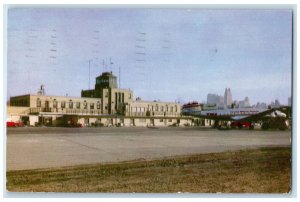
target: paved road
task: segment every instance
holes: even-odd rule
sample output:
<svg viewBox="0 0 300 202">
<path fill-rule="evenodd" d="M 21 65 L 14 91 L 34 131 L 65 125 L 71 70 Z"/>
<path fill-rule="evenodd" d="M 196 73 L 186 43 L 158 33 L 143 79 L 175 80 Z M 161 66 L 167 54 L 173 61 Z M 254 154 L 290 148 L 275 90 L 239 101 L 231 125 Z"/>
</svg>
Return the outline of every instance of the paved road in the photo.
<svg viewBox="0 0 300 202">
<path fill-rule="evenodd" d="M 111 162 L 139 159 L 149 159 L 160 158 L 168 156 L 199 153 L 222 152 L 220 151 L 267 146 L 290 146 L 291 131 L 263 131 L 235 130 L 223 131 L 213 129 L 197 128 L 174 128 L 170 127 L 155 129 L 130 127 L 132 128 L 9 128 L 7 132 L 7 170 L 16 170 L 57 167 L 96 163 Z"/>
</svg>

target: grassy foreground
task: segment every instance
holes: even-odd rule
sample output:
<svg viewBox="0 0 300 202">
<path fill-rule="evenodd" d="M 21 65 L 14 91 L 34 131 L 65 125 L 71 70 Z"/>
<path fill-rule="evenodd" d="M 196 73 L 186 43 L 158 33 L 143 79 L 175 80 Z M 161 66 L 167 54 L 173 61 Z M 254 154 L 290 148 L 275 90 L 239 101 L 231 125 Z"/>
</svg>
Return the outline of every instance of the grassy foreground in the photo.
<svg viewBox="0 0 300 202">
<path fill-rule="evenodd" d="M 45 169 L 7 172 L 7 190 L 15 192 L 116 192 L 163 193 L 185 192 L 202 193 L 214 193 L 218 192 L 227 193 L 286 193 L 290 192 L 291 180 L 291 148 L 263 148 L 256 149 L 218 153 L 181 156 L 157 160 L 145 161 L 135 161 L 110 164 L 101 164 L 71 167 L 56 169 Z"/>
</svg>

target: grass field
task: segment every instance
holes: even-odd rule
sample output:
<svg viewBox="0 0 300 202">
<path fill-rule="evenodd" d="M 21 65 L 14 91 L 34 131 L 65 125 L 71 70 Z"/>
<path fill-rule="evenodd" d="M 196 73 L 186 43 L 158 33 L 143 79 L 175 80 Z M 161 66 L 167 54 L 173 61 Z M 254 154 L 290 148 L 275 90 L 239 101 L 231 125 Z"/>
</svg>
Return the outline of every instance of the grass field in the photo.
<svg viewBox="0 0 300 202">
<path fill-rule="evenodd" d="M 181 156 L 149 161 L 141 160 L 111 164 L 99 164 L 71 167 L 67 167 L 56 169 L 42 169 L 36 170 L 14 171 L 7 172 L 7 190 L 13 192 L 89 192 L 130 193 L 134 192 L 141 193 L 171 193 L 180 192 L 203 193 L 214 193 L 218 192 L 227 193 L 286 193 L 290 192 L 291 180 L 291 147 L 284 147 L 282 148 L 268 148 L 252 149 L 237 151 L 231 151 L 220 153 L 204 154 Z"/>
</svg>

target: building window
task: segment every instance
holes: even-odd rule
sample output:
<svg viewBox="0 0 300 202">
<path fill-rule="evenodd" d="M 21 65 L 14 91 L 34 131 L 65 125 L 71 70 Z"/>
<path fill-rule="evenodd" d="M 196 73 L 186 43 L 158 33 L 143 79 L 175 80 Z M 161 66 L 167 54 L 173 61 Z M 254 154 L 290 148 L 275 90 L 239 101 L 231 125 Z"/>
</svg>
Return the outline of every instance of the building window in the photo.
<svg viewBox="0 0 300 202">
<path fill-rule="evenodd" d="M 177 106 L 175 106 L 175 112 L 177 112 Z"/>
<path fill-rule="evenodd" d="M 79 109 L 80 109 L 80 102 L 77 102 L 76 104 L 76 108 Z"/>
<path fill-rule="evenodd" d="M 163 122 L 163 119 L 160 119 L 160 122 Z"/>
<path fill-rule="evenodd" d="M 121 93 L 119 91 L 118 96 L 118 101 L 121 102 Z"/>
<path fill-rule="evenodd" d="M 101 106 L 99 100 L 97 103 L 97 109 L 100 109 Z"/>
<path fill-rule="evenodd" d="M 83 104 L 84 105 L 84 109 L 87 109 L 87 104 L 86 99 Z"/>
<path fill-rule="evenodd" d="M 168 119 L 168 122 L 172 122 L 172 119 Z"/>
<path fill-rule="evenodd" d="M 37 98 L 37 107 L 41 107 L 41 102 L 40 98 Z"/>
<path fill-rule="evenodd" d="M 158 111 L 158 105 L 156 105 L 155 110 L 156 111 Z"/>
<path fill-rule="evenodd" d="M 164 111 L 164 107 L 162 105 L 161 107 L 161 111 Z"/>
<path fill-rule="evenodd" d="M 62 101 L 61 104 L 61 108 L 65 108 L 65 101 Z"/>
<path fill-rule="evenodd" d="M 173 112 L 173 106 L 170 107 L 170 112 Z"/>
<path fill-rule="evenodd" d="M 105 97 L 108 97 L 108 92 L 105 92 Z"/>
<path fill-rule="evenodd" d="M 72 109 L 73 109 L 73 103 L 71 99 L 69 102 L 69 108 Z"/>
<path fill-rule="evenodd" d="M 54 99 L 53 104 L 53 108 L 57 108 L 57 101 L 58 100 Z"/>
<path fill-rule="evenodd" d="M 94 109 L 94 103 L 90 103 L 90 109 Z"/>
</svg>

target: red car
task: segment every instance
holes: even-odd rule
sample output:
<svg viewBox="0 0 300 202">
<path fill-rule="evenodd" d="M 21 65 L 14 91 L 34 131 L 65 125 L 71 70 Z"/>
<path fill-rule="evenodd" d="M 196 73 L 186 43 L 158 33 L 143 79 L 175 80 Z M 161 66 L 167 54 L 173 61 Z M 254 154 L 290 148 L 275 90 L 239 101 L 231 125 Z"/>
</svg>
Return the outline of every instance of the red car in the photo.
<svg viewBox="0 0 300 202">
<path fill-rule="evenodd" d="M 16 127 L 16 124 L 15 123 L 11 121 L 7 121 L 6 124 L 7 127 Z"/>
<path fill-rule="evenodd" d="M 24 123 L 22 122 L 18 122 L 8 121 L 6 123 L 8 128 L 9 127 L 24 127 Z"/>
<path fill-rule="evenodd" d="M 251 127 L 251 123 L 249 122 L 241 122 L 235 121 L 237 122 L 233 122 L 230 124 L 231 128 L 250 128 Z"/>
</svg>

